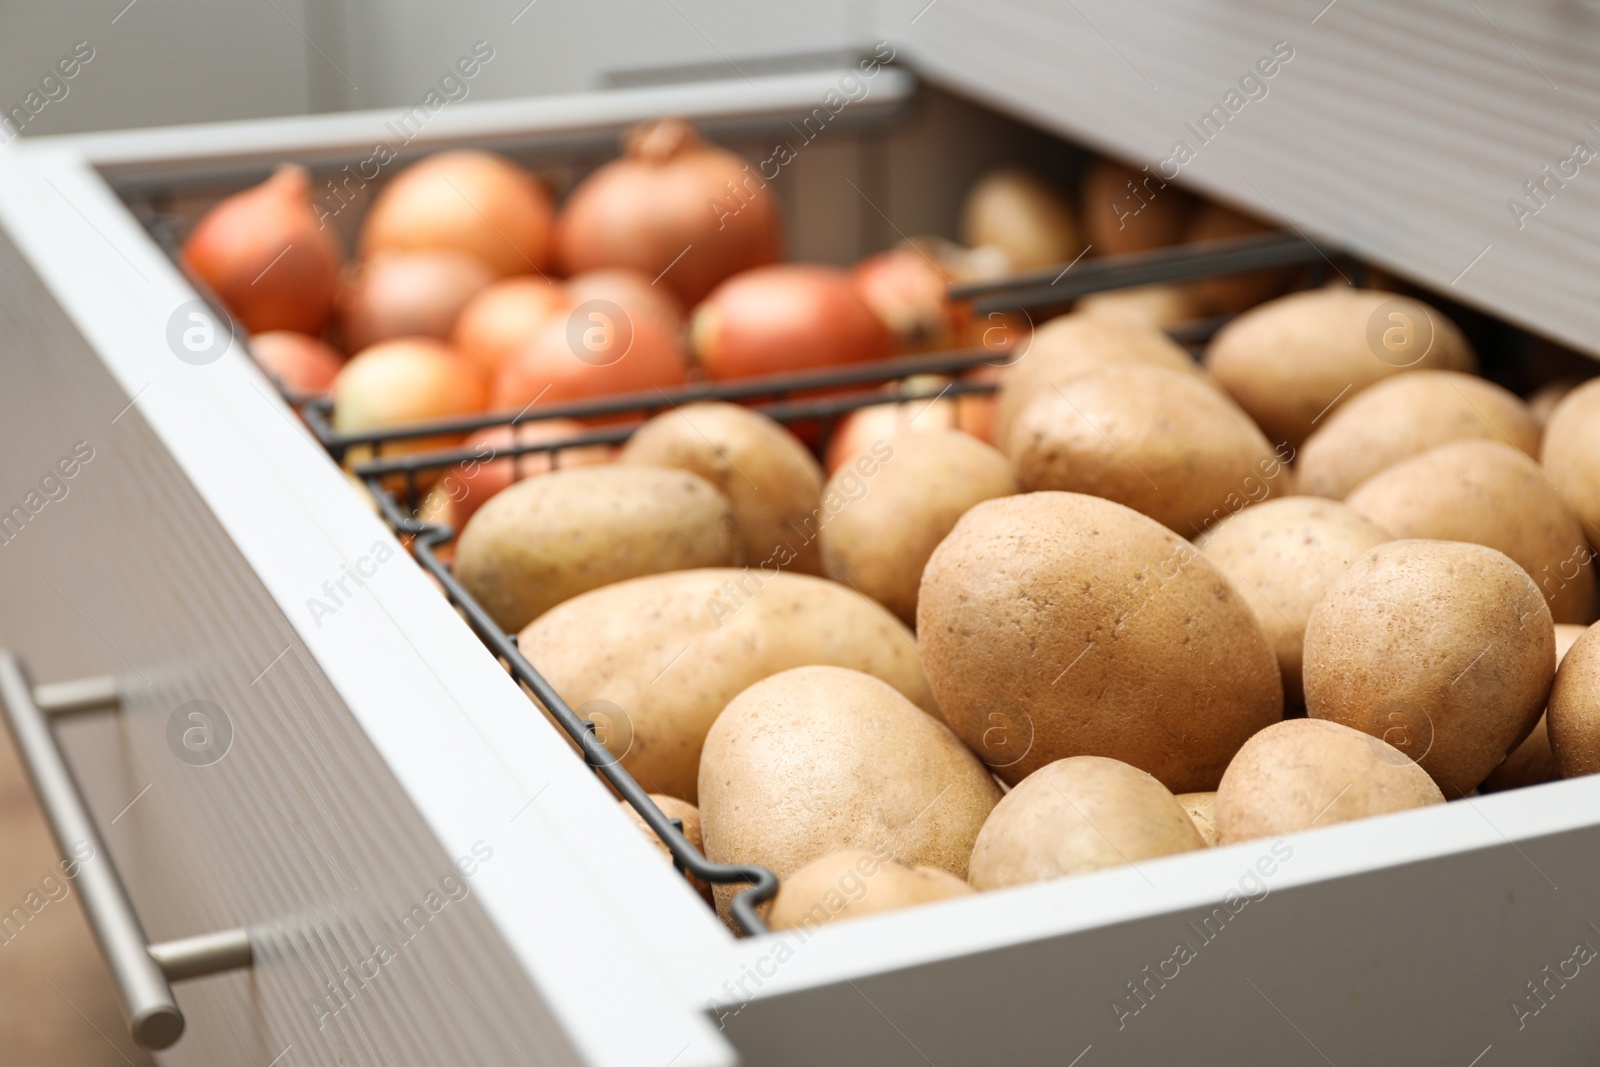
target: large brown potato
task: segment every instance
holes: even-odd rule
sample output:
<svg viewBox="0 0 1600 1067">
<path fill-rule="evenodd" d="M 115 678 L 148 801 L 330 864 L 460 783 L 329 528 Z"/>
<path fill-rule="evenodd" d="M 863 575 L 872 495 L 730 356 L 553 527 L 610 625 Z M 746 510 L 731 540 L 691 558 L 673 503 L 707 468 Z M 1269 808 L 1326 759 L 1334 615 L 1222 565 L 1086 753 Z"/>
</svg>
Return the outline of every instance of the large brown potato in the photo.
<svg viewBox="0 0 1600 1067">
<path fill-rule="evenodd" d="M 1302 447 L 1297 467 L 1301 492 L 1342 500 L 1364 480 L 1399 462 L 1441 444 L 1464 439 L 1500 440 L 1531 456 L 1537 454 L 1541 432 L 1526 405 L 1502 387 L 1471 375 L 1447 371 L 1419 371 L 1373 386 L 1332 413 Z"/>
<path fill-rule="evenodd" d="M 1273 300 L 1239 316 L 1220 331 L 1205 352 L 1205 365 L 1224 389 L 1251 415 L 1273 442 L 1298 447 L 1336 404 L 1344 403 L 1383 378 L 1423 368 L 1475 371 L 1476 357 L 1463 335 L 1443 314 L 1414 299 L 1386 292 L 1335 287 L 1296 293 Z"/>
<path fill-rule="evenodd" d="M 1585 525 L 1585 532 L 1591 544 L 1600 550 L 1600 377 L 1573 390 L 1553 410 L 1545 430 L 1541 452 L 1542 465 L 1573 511 Z"/>
<path fill-rule="evenodd" d="M 829 854 L 805 865 L 783 881 L 766 918 L 772 931 L 802 928 L 810 929 L 829 922 L 846 920 L 969 894 L 973 891 L 968 883 L 939 868 L 926 866 L 906 867 L 885 856 L 860 850 L 848 850 Z"/>
<path fill-rule="evenodd" d="M 784 880 L 815 859 L 846 849 L 863 849 L 907 866 L 931 865 L 964 879 L 974 839 L 1001 794 L 990 774 L 947 728 L 876 677 L 836 667 L 816 666 L 784 671 L 752 685 L 729 703 L 707 734 L 699 772 L 700 808 L 708 858 L 719 863 L 764 865 Z M 726 909 L 735 889 L 714 886 L 719 907 Z"/>
<path fill-rule="evenodd" d="M 1392 538 L 1389 532 L 1338 502 L 1312 497 L 1285 497 L 1246 509 L 1218 524 L 1196 543 L 1251 607 L 1274 650 L 1283 677 L 1286 706 L 1303 708 L 1302 666 L 1304 633 L 1312 608 L 1348 565 L 1367 551 Z"/>
<path fill-rule="evenodd" d="M 1472 542 L 1499 550 L 1523 567 L 1539 586 L 1557 623 L 1587 624 L 1595 619 L 1597 590 L 1590 549 L 1579 522 L 1537 465 L 1524 454 L 1498 441 L 1469 439 L 1438 446 L 1379 472 L 1356 487 L 1345 500 L 1349 507 L 1391 532 L 1398 539 L 1430 539 Z"/>
<path fill-rule="evenodd" d="M 1200 552 L 1152 520 L 1110 501 L 1075 494 L 1042 492 L 988 501 L 970 510 L 935 551 L 924 572 L 918 608 L 918 637 L 932 685 L 948 723 L 1003 780 L 1014 784 L 1045 764 L 1068 756 L 1101 754 L 1150 772 L 1172 791 L 1213 790 L 1232 755 L 1248 736 L 1282 716 L 1282 685 L 1275 657 L 1249 606 Z"/>
<path fill-rule="evenodd" d="M 1290 471 L 1255 425 L 1230 399 L 1193 376 L 1149 365 L 1103 369 L 1041 392 L 1014 420 L 1006 449 L 1025 488 L 1083 493 L 1123 503 L 1186 537 L 1198 536 L 1206 526 L 1272 494 L 1286 494 Z"/>
<path fill-rule="evenodd" d="M 1340 724 L 1318 719 L 1294 719 L 1270 726 L 1246 742 L 1229 766 L 1216 795 L 1217 844 L 1225 845 L 1444 802 L 1445 798 L 1431 777 L 1399 750 L 1378 738 Z"/>
<path fill-rule="evenodd" d="M 734 560 L 733 522 L 728 499 L 707 481 L 689 472 L 652 467 L 596 466 L 557 471 L 513 484 L 487 501 L 470 519 L 456 543 L 455 567 L 460 581 L 504 630 L 518 630 L 564 600 L 608 584 L 648 574 L 731 564 Z"/>
<path fill-rule="evenodd" d="M 1551 692 L 1547 714 L 1550 745 L 1562 777 L 1573 777 L 1600 772 L 1600 624 L 1589 628 L 1575 641 L 1564 660 Z"/>
<path fill-rule="evenodd" d="M 526 628 L 517 639 L 521 651 L 576 710 L 597 709 L 614 722 L 604 741 L 645 789 L 695 801 L 701 748 L 713 720 L 740 691 L 767 676 L 799 666 L 824 664 L 855 669 L 883 679 L 931 715 L 938 715 L 911 633 L 869 599 L 836 583 L 809 576 L 748 570 L 708 569 L 646 577 L 601 588 L 562 604 Z"/>
<path fill-rule="evenodd" d="M 1547 710 L 1530 734 L 1480 786 L 1480 793 L 1524 787 L 1558 779 L 1561 775 L 1551 744 L 1548 730 L 1549 716 Z M 1587 631 L 1587 627 L 1568 624 L 1556 624 L 1555 629 L 1557 678 L 1566 654 L 1577 640 Z"/>
<path fill-rule="evenodd" d="M 1132 364 L 1160 366 L 1209 380 L 1188 353 L 1157 328 L 1085 313 L 1074 313 L 1049 320 L 1031 333 L 1016 361 L 1004 369 L 996 399 L 993 440 L 1002 450 L 1009 439 L 1012 420 L 1037 396 L 1079 376 L 1113 366 Z"/>
<path fill-rule="evenodd" d="M 1355 561 L 1332 585 L 1310 614 L 1304 646 L 1304 685 L 1309 716 L 1342 724 L 1388 741 L 1430 774 L 1450 799 L 1463 796 L 1478 785 L 1534 729 L 1555 671 L 1555 637 L 1549 610 L 1529 575 L 1505 555 L 1484 546 L 1456 542 L 1408 540 L 1382 544 Z"/>
<path fill-rule="evenodd" d="M 1204 837 L 1177 798 L 1152 776 L 1121 761 L 1095 756 L 1079 756 L 1054 761 L 1029 775 L 1001 799 L 979 833 L 972 852 L 968 880 L 976 889 L 986 890 L 1062 877 L 1206 847 Z"/>
<path fill-rule="evenodd" d="M 998 452 L 962 431 L 912 432 L 896 441 L 892 458 L 882 463 L 875 478 L 866 482 L 849 466 L 828 482 L 827 492 L 851 496 L 850 503 L 825 518 L 820 537 L 822 558 L 827 575 L 878 601 L 910 625 L 915 623 L 917 597 L 923 569 L 929 556 L 967 510 L 985 500 L 1016 493 L 1019 489 L 1011 464 Z"/>
<path fill-rule="evenodd" d="M 771 418 L 740 405 L 708 401 L 677 408 L 649 420 L 632 436 L 623 450 L 620 461 L 687 470 L 714 484 L 729 500 L 742 563 L 752 566 L 780 567 L 813 574 L 822 573 L 813 526 L 821 498 L 823 479 L 820 465 L 796 437 Z"/>
<path fill-rule="evenodd" d="M 1085 239 L 1097 255 L 1121 255 L 1179 244 L 1194 203 L 1193 198 L 1150 171 L 1136 171 L 1113 162 L 1099 161 L 1086 171 L 1080 183 L 1080 201 Z"/>
</svg>

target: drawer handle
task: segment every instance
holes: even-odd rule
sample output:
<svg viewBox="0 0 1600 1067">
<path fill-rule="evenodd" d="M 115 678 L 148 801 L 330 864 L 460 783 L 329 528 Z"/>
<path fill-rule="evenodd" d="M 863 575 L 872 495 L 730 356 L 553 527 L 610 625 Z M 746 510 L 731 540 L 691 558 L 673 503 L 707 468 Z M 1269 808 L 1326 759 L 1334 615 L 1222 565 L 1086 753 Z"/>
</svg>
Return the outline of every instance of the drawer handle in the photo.
<svg viewBox="0 0 1600 1067">
<path fill-rule="evenodd" d="M 93 850 L 76 875 L 80 903 L 108 965 L 133 1040 L 145 1049 L 158 1050 L 171 1046 L 181 1036 L 185 1023 L 169 983 L 251 966 L 252 948 L 248 932 L 242 928 L 151 945 L 53 734 L 50 716 L 120 707 L 115 679 L 95 678 L 32 688 L 19 658 L 12 651 L 0 650 L 0 704 L 63 858 L 72 856 L 74 846 L 84 842 Z"/>
</svg>

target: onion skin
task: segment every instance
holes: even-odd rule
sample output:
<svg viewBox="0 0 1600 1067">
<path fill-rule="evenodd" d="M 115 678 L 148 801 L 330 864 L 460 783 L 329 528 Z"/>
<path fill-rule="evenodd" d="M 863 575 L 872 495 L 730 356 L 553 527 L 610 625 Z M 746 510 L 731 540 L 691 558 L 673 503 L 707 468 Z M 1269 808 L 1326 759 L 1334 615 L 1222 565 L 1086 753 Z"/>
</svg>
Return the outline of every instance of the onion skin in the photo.
<svg viewBox="0 0 1600 1067">
<path fill-rule="evenodd" d="M 397 337 L 418 336 L 447 340 L 460 312 L 480 292 L 495 281 L 495 272 L 476 258 L 448 250 L 430 250 L 417 252 L 384 254 L 364 263 L 345 293 L 341 306 L 344 343 L 354 352 Z"/>
<path fill-rule="evenodd" d="M 684 328 L 685 308 L 674 292 L 663 285 L 651 285 L 651 279 L 640 272 L 626 268 L 607 268 L 579 274 L 567 280 L 565 288 L 574 306 L 592 300 L 608 300 L 620 306 L 631 316 L 653 315 L 663 327 L 676 334 Z"/>
<path fill-rule="evenodd" d="M 502 364 L 524 345 L 547 320 L 568 314 L 572 306 L 569 295 L 562 287 L 537 276 L 524 275 L 501 279 L 478 293 L 462 310 L 452 332 L 452 345 L 465 357 L 477 364 L 491 380 Z"/>
<path fill-rule="evenodd" d="M 952 347 L 965 326 L 964 310 L 949 299 L 949 280 L 944 271 L 916 248 L 902 246 L 870 257 L 857 264 L 851 271 L 851 280 L 859 296 L 889 327 L 895 336 L 898 350 L 907 353 L 930 351 Z"/>
<path fill-rule="evenodd" d="M 451 250 L 478 258 L 500 276 L 543 271 L 550 264 L 554 210 L 548 192 L 532 174 L 501 156 L 481 151 L 444 151 L 401 171 L 379 194 L 363 224 L 360 254 L 369 260 L 381 253 L 436 249 Z"/>
<path fill-rule="evenodd" d="M 482 504 L 517 480 L 547 473 L 553 469 L 609 463 L 614 460 L 616 448 L 606 445 L 590 445 L 562 450 L 553 465 L 550 453 L 539 452 L 501 459 L 475 459 L 463 462 L 442 475 L 418 513 L 419 518 L 452 526 L 458 532 Z M 589 428 L 572 419 L 549 419 L 525 423 L 516 427 L 515 439 L 520 443 L 555 441 L 575 437 Z M 464 447 L 473 449 L 476 456 L 490 456 L 507 447 L 513 439 L 512 426 L 494 426 L 478 431 L 467 438 Z"/>
<path fill-rule="evenodd" d="M 485 381 L 479 369 L 439 341 L 423 338 L 404 338 L 379 343 L 358 353 L 343 367 L 334 384 L 333 428 L 340 431 L 370 430 L 480 412 L 486 407 Z M 395 455 L 452 446 L 462 441 L 462 434 L 429 437 L 385 445 L 383 455 Z M 363 446 L 350 449 L 347 457 L 355 462 L 370 458 L 371 450 Z"/>
<path fill-rule="evenodd" d="M 966 394 L 957 398 L 957 428 L 990 445 L 994 445 L 997 398 L 994 393 L 984 394 Z M 1006 367 L 986 364 L 966 372 L 962 377 L 966 380 L 998 383 Z"/>
<path fill-rule="evenodd" d="M 571 313 L 547 320 L 520 349 L 501 366 L 493 382 L 492 403 L 496 410 L 521 410 L 527 407 L 677 386 L 687 381 L 687 364 L 676 338 L 650 316 L 625 316 L 623 323 L 578 319 L 575 307 Z M 593 420 L 599 422 L 631 418 L 625 415 Z"/>
<path fill-rule="evenodd" d="M 725 282 L 695 310 L 690 329 L 700 366 L 713 380 L 727 380 L 883 359 L 894 355 L 894 340 L 889 328 L 857 294 L 847 273 L 830 267 L 801 264 L 778 264 L 746 272 Z"/>
<path fill-rule="evenodd" d="M 333 313 L 338 293 L 343 253 L 333 232 L 320 228 L 311 204 L 310 172 L 296 164 L 280 166 L 267 181 L 222 200 L 203 216 L 181 250 L 183 260 L 252 334 L 284 329 L 314 335 L 320 333 Z"/>
<path fill-rule="evenodd" d="M 872 445 L 881 441 L 891 443 L 912 431 L 936 431 L 958 429 L 958 406 L 955 398 L 911 400 L 872 405 L 855 410 L 840 420 L 826 450 L 824 467 L 830 477 L 841 467 L 871 449 Z M 918 375 L 904 380 L 904 388 L 936 393 L 950 380 L 936 375 Z"/>
<path fill-rule="evenodd" d="M 254 360 L 291 390 L 302 393 L 323 394 L 329 392 L 345 361 L 334 349 L 318 338 L 290 331 L 271 331 L 250 337 L 248 344 Z"/>
<path fill-rule="evenodd" d="M 608 267 L 630 267 L 676 293 L 687 304 L 692 306 L 735 273 L 778 261 L 783 246 L 778 202 L 757 171 L 736 154 L 706 143 L 688 122 L 670 119 L 633 128 L 624 138 L 624 155 L 595 170 L 576 187 L 566 202 L 557 223 L 556 240 L 560 262 L 566 273 L 577 274 Z"/>
</svg>

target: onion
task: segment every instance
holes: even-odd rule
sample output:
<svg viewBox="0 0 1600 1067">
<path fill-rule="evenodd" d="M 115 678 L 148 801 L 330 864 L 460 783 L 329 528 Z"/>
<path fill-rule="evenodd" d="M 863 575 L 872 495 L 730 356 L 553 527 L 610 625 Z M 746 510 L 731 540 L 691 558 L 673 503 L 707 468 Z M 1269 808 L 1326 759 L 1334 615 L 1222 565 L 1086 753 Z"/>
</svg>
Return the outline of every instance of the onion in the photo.
<svg viewBox="0 0 1600 1067">
<path fill-rule="evenodd" d="M 334 234 L 320 227 L 310 202 L 310 174 L 303 166 L 288 164 L 279 167 L 267 181 L 222 200 L 203 216 L 183 246 L 183 259 L 251 333 L 286 329 L 308 334 L 319 334 L 334 310 L 343 255 Z"/>
<path fill-rule="evenodd" d="M 949 299 L 949 277 L 943 266 L 915 246 L 903 245 L 863 260 L 851 271 L 851 278 L 858 294 L 895 335 L 900 350 L 907 352 L 928 351 L 952 346 L 964 327 L 965 311 Z"/>
<path fill-rule="evenodd" d="M 408 336 L 447 339 L 461 310 L 481 291 L 495 281 L 495 274 L 479 259 L 446 249 L 382 254 L 364 263 L 342 299 L 343 340 L 350 350 L 359 351 L 381 341 Z"/>
<path fill-rule="evenodd" d="M 958 428 L 957 405 L 954 398 L 925 398 L 867 406 L 853 411 L 840 420 L 826 450 L 824 467 L 830 476 L 849 461 L 870 450 L 873 444 L 882 441 L 890 443 L 912 431 L 945 430 Z M 918 375 L 904 380 L 903 389 L 935 393 L 949 382 L 947 378 L 931 375 Z"/>
<path fill-rule="evenodd" d="M 856 292 L 847 273 L 828 266 L 781 264 L 756 269 L 732 278 L 717 289 L 694 312 L 691 329 L 696 356 L 709 377 L 720 380 L 802 370 L 886 358 L 893 354 L 894 340 L 888 328 Z"/>
<path fill-rule="evenodd" d="M 364 222 L 360 243 L 364 259 L 386 251 L 451 250 L 474 256 L 501 276 L 542 271 L 549 263 L 554 211 L 547 191 L 532 174 L 501 156 L 481 151 L 450 151 L 436 154 L 402 171 L 378 196 Z"/>
<path fill-rule="evenodd" d="M 400 426 L 426 420 L 468 415 L 485 409 L 486 391 L 482 371 L 441 342 L 423 338 L 402 338 L 379 343 L 358 353 L 341 370 L 334 384 L 333 428 L 344 432 Z M 435 436 L 385 445 L 383 455 L 393 455 L 451 446 L 459 442 L 464 434 Z M 371 457 L 370 448 L 352 448 L 347 457 L 358 462 Z"/>
<path fill-rule="evenodd" d="M 1269 268 L 1242 274 L 1220 275 L 1190 283 L 1190 290 L 1194 298 L 1205 310 L 1220 314 L 1237 314 L 1282 293 L 1292 284 L 1296 274 L 1295 268 Z M 1206 203 L 1191 221 L 1184 236 L 1185 242 L 1198 243 L 1272 232 L 1275 228 L 1254 218 L 1215 204 Z"/>
<path fill-rule="evenodd" d="M 1008 168 L 987 172 L 968 191 L 963 201 L 961 215 L 962 241 L 971 247 L 995 245 L 1008 254 L 1013 270 L 1024 270 L 1066 262 L 1077 256 L 1082 248 L 1071 206 L 1062 195 L 1027 170 Z"/>
<path fill-rule="evenodd" d="M 502 364 L 528 341 L 544 322 L 554 316 L 564 316 L 571 308 L 570 298 L 562 287 L 540 277 L 518 276 L 500 280 L 483 290 L 468 303 L 458 316 L 452 335 L 452 343 L 461 354 L 481 367 L 491 380 Z"/>
<path fill-rule="evenodd" d="M 660 285 L 652 285 L 650 278 L 635 270 L 623 268 L 593 270 L 568 279 L 565 288 L 575 305 L 594 300 L 604 300 L 617 304 L 631 316 L 647 315 L 654 316 L 662 326 L 676 335 L 684 327 L 685 311 L 675 292 Z"/>
<path fill-rule="evenodd" d="M 1180 242 L 1194 202 L 1190 196 L 1153 174 L 1129 169 L 1114 163 L 1101 161 L 1088 170 L 1079 188 L 1085 236 L 1095 255 L 1126 254 L 1174 245 Z"/>
<path fill-rule="evenodd" d="M 972 436 L 991 445 L 995 444 L 994 437 L 997 398 L 994 393 L 986 394 L 966 394 L 957 398 L 957 427 Z M 968 371 L 962 377 L 966 380 L 998 383 L 1006 367 L 986 364 Z"/>
<path fill-rule="evenodd" d="M 619 320 L 602 312 L 580 308 L 545 321 L 528 341 L 501 366 L 494 380 L 492 398 L 495 409 L 519 410 L 538 404 L 549 404 L 680 385 L 688 378 L 683 351 L 673 336 L 651 317 L 625 315 Z"/>
<path fill-rule="evenodd" d="M 419 510 L 418 517 L 426 521 L 451 525 L 457 532 L 484 502 L 518 480 L 547 473 L 553 469 L 609 463 L 614 459 L 616 448 L 606 445 L 589 445 L 561 450 L 552 464 L 552 453 L 539 452 L 503 459 L 475 459 L 466 461 L 444 473 Z M 563 440 L 583 433 L 589 428 L 571 419 L 549 419 L 520 424 L 516 429 L 515 438 L 520 444 Z M 477 457 L 491 456 L 506 448 L 513 439 L 512 426 L 494 426 L 479 431 L 468 438 L 464 447 L 472 449 Z"/>
<path fill-rule="evenodd" d="M 290 331 L 270 331 L 252 336 L 248 342 L 250 351 L 256 362 L 273 375 L 285 386 L 296 392 L 321 394 L 329 391 L 344 362 L 337 352 L 318 338 Z"/>
<path fill-rule="evenodd" d="M 689 123 L 671 119 L 637 126 L 624 137 L 624 156 L 597 169 L 579 184 L 568 199 L 558 220 L 556 240 L 562 265 L 571 275 L 606 267 L 630 267 L 672 289 L 689 305 L 699 301 L 722 281 L 738 272 L 779 260 L 782 240 L 778 205 L 760 174 L 732 152 L 707 144 Z"/>
</svg>

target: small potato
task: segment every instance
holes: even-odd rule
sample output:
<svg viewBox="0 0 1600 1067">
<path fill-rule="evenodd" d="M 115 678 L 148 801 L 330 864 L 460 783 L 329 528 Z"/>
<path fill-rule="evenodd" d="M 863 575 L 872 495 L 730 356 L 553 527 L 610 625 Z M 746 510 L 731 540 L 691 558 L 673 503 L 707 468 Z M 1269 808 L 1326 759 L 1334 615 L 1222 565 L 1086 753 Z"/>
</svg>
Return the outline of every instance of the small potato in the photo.
<svg viewBox="0 0 1600 1067">
<path fill-rule="evenodd" d="M 1402 752 L 1381 739 L 1336 723 L 1315 719 L 1295 719 L 1270 726 L 1247 741 L 1230 764 L 1216 795 L 1217 844 L 1223 845 L 1284 834 L 1444 802 L 1444 796 L 1431 777 Z"/>
<path fill-rule="evenodd" d="M 863 671 L 888 683 L 931 716 L 938 715 L 911 632 L 867 598 L 837 583 L 809 576 L 749 570 L 711 569 L 650 576 L 593 590 L 554 609 L 521 631 L 518 648 L 577 712 L 611 726 L 602 740 L 645 789 L 695 802 L 702 746 L 712 723 L 732 698 L 759 680 L 794 667 L 823 664 Z"/>
<path fill-rule="evenodd" d="M 1390 466 L 1442 444 L 1465 439 L 1486 439 L 1506 442 L 1529 456 L 1537 456 L 1541 432 L 1526 404 L 1505 389 L 1472 375 L 1446 371 L 1418 371 L 1375 385 L 1332 412 L 1301 449 L 1297 468 L 1302 493 L 1342 500 L 1362 482 Z"/>
<path fill-rule="evenodd" d="M 699 852 L 704 853 L 704 844 L 699 811 L 694 805 L 664 794 L 650 794 L 650 797 L 668 818 L 681 822 L 683 835 Z M 626 817 L 640 829 L 671 864 L 675 862 L 672 852 L 634 807 L 623 800 L 619 805 Z M 686 872 L 684 876 L 694 889 L 709 903 L 712 899 L 710 885 Z"/>
<path fill-rule="evenodd" d="M 1057 760 L 1035 771 L 1002 798 L 982 828 L 973 849 L 968 881 L 980 891 L 1064 877 L 1206 847 L 1204 837 L 1178 799 L 1152 776 L 1118 760 L 1094 756 L 1080 756 Z"/>
<path fill-rule="evenodd" d="M 761 864 L 786 879 L 814 860 L 841 850 L 864 849 L 908 866 L 929 865 L 965 878 L 974 839 L 1001 794 L 988 772 L 948 729 L 877 678 L 843 668 L 820 666 L 787 670 L 756 683 L 732 700 L 712 725 L 700 760 L 699 797 L 708 858 L 718 863 Z M 714 886 L 719 909 L 726 910 L 734 889 Z"/>
<path fill-rule="evenodd" d="M 1189 288 L 1175 285 L 1155 284 L 1090 294 L 1081 298 L 1074 307 L 1075 312 L 1109 319 L 1134 326 L 1162 328 L 1201 318 L 1203 311 Z"/>
<path fill-rule="evenodd" d="M 1226 397 L 1191 375 L 1147 365 L 1106 368 L 1043 391 L 1016 416 L 1006 448 L 1024 488 L 1082 493 L 1113 500 L 1150 517 L 1185 537 L 1198 536 L 1206 527 L 1253 502 L 1288 492 L 1289 470 L 1251 420 Z"/>
<path fill-rule="evenodd" d="M 1384 543 L 1356 560 L 1331 586 L 1309 617 L 1304 648 L 1304 685 L 1309 716 L 1351 727 L 1389 742 L 1429 773 L 1449 798 L 1461 797 L 1474 788 L 1531 732 L 1544 705 L 1555 670 L 1555 636 L 1549 610 L 1530 577 L 1507 556 L 1483 546 L 1443 541 L 1406 540 Z"/>
<path fill-rule="evenodd" d="M 967 510 L 985 500 L 1016 493 L 1019 489 L 1012 467 L 1003 455 L 964 432 L 950 430 L 912 433 L 896 441 L 893 452 L 869 483 L 854 477 L 853 467 L 828 482 L 824 498 L 862 484 L 859 496 L 825 518 L 819 537 L 826 575 L 876 600 L 910 625 L 915 623 L 918 590 L 926 560 Z"/>
<path fill-rule="evenodd" d="M 1188 813 L 1207 846 L 1216 846 L 1217 840 L 1215 810 L 1216 792 L 1192 792 L 1178 795 L 1176 798 Z"/>
<path fill-rule="evenodd" d="M 1005 251 L 1013 270 L 1026 270 L 1069 261 L 1082 247 L 1072 209 L 1061 193 L 1030 171 L 1017 168 L 1000 168 L 983 174 L 966 193 L 961 208 L 961 243 L 969 247 L 992 246 Z"/>
<path fill-rule="evenodd" d="M 818 509 L 823 481 L 820 465 L 796 437 L 768 416 L 736 404 L 710 402 L 687 405 L 659 415 L 642 425 L 623 448 L 621 462 L 687 470 L 716 486 L 729 499 L 740 552 L 738 562 L 753 566 L 776 566 L 811 574 L 822 573 L 816 542 L 805 526 Z"/>
<path fill-rule="evenodd" d="M 1541 462 L 1550 479 L 1566 499 L 1569 506 L 1582 522 L 1591 545 L 1600 550 L 1600 377 L 1572 390 L 1552 411 L 1544 435 L 1541 453 Z"/>
<path fill-rule="evenodd" d="M 559 603 L 598 587 L 642 575 L 731 564 L 734 558 L 733 521 L 728 499 L 707 481 L 689 472 L 642 466 L 596 466 L 557 471 L 512 485 L 486 502 L 467 523 L 456 544 L 456 575 L 501 628 L 517 631 Z"/>
<path fill-rule="evenodd" d="M 918 641 L 945 720 L 1002 780 L 1015 784 L 1043 765 L 1077 754 L 1107 756 L 1140 767 L 1177 792 L 1214 789 L 1231 756 L 1251 734 L 1281 717 L 1284 702 L 1280 672 L 1264 633 L 1245 601 L 1199 551 L 1154 521 L 1111 501 L 1068 493 L 1038 492 L 986 501 L 967 513 L 929 559 L 919 594 Z"/>
<path fill-rule="evenodd" d="M 1564 660 L 1551 691 L 1547 715 L 1550 743 L 1561 777 L 1568 778 L 1600 772 L 1600 624 L 1589 628 L 1575 641 Z"/>
<path fill-rule="evenodd" d="M 1155 327 L 1133 325 L 1102 316 L 1075 313 L 1056 317 L 1041 325 L 1021 344 L 1021 354 L 1003 371 L 996 400 L 993 442 L 1003 450 L 1010 437 L 1012 420 L 1038 395 L 1054 392 L 1054 387 L 1093 371 L 1129 364 L 1160 366 L 1208 380 L 1188 352 Z"/>
<path fill-rule="evenodd" d="M 1264 303 L 1227 324 L 1209 344 L 1203 361 L 1215 379 L 1261 427 L 1271 441 L 1298 448 L 1328 414 L 1386 377 L 1426 368 L 1473 371 L 1478 364 L 1470 345 L 1457 327 L 1441 313 L 1419 301 L 1387 292 L 1332 287 L 1287 295 Z"/>
<path fill-rule="evenodd" d="M 1552 749 L 1548 730 L 1549 716 L 1548 709 L 1530 734 L 1480 786 L 1480 792 L 1497 791 L 1528 786 L 1559 779 L 1561 774 Z M 1555 628 L 1557 675 L 1568 651 L 1587 630 L 1583 625 L 1557 624 Z"/>
<path fill-rule="evenodd" d="M 1282 673 L 1287 707 L 1304 709 L 1302 667 L 1304 632 L 1312 609 L 1330 585 L 1356 557 L 1392 538 L 1387 531 L 1338 502 L 1311 497 L 1284 497 L 1242 510 L 1206 532 L 1196 543 L 1250 605 L 1274 649 Z"/>
<path fill-rule="evenodd" d="M 783 882 L 766 918 L 772 931 L 802 928 L 811 929 L 829 922 L 847 920 L 973 893 L 969 884 L 939 868 L 924 866 L 906 867 L 885 856 L 861 850 L 848 850 L 829 854 L 803 866 Z"/>
<path fill-rule="evenodd" d="M 1356 487 L 1345 500 L 1350 508 L 1390 531 L 1397 540 L 1421 538 L 1479 543 L 1503 552 L 1526 570 L 1541 590 L 1557 623 L 1587 624 L 1595 619 L 1597 588 L 1590 549 L 1580 523 L 1537 465 L 1524 454 L 1498 441 L 1469 439 L 1438 446 L 1379 472 Z"/>
</svg>

